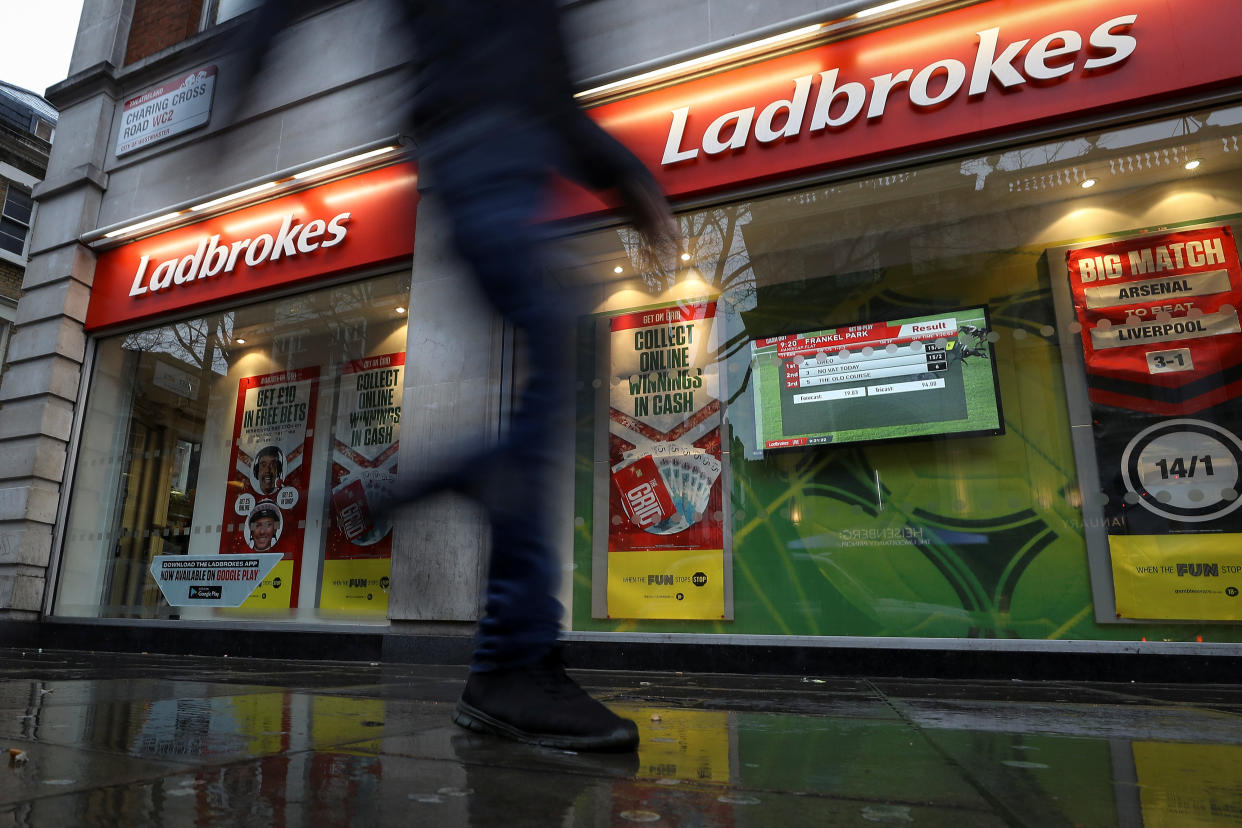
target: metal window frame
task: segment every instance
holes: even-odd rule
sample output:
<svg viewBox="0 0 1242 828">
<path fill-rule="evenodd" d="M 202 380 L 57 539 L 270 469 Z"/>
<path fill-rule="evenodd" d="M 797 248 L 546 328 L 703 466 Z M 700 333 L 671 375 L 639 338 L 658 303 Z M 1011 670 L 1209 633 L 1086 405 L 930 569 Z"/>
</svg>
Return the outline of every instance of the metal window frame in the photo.
<svg viewBox="0 0 1242 828">
<path fill-rule="evenodd" d="M 25 232 L 22 238 L 22 250 L 16 253 L 0 248 L 0 257 L 11 260 L 23 267 L 27 264 L 31 242 L 32 230 L 38 212 L 38 205 L 30 193 L 23 193 L 30 200 L 31 208 L 30 218 L 28 222 L 24 222 L 10 215 L 5 212 L 10 200 L 9 195 L 14 192 L 21 192 L 18 188 L 22 186 L 19 182 L 9 182 L 5 190 L 4 200 L 0 202 L 0 219 L 5 219 L 25 228 Z"/>
</svg>

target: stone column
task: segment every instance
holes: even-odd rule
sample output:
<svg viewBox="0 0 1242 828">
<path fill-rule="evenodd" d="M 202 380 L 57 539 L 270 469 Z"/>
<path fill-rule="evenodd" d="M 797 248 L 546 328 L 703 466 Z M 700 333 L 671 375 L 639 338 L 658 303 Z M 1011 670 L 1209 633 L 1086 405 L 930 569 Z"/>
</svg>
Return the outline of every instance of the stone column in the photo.
<svg viewBox="0 0 1242 828">
<path fill-rule="evenodd" d="M 498 408 L 504 358 L 503 327 L 447 245 L 448 231 L 434 201 L 425 199 L 419 205 L 409 316 L 399 468 L 414 473 L 450 460 L 464 452 L 494 443 L 501 414 Z M 445 494 L 404 510 L 395 528 L 389 615 L 396 629 L 426 630 L 429 622 L 474 622 L 479 610 L 489 534 L 484 514 L 472 502 Z M 453 631 L 466 632 L 472 628 L 469 623 Z"/>
<path fill-rule="evenodd" d="M 86 341 L 83 327 L 94 270 L 94 254 L 77 241 L 82 234 L 94 228 L 107 179 L 103 169 L 118 94 L 112 79 L 121 60 L 133 10 L 133 0 L 85 0 L 68 79 L 49 89 L 48 98 L 61 111 L 47 175 L 35 192 L 39 208 L 30 246 L 30 255 L 0 391 L 0 569 L 0 618 L 27 620 L 37 618 L 42 609 L 52 551 L 52 534 L 62 496 L 68 444 L 81 383 Z"/>
</svg>

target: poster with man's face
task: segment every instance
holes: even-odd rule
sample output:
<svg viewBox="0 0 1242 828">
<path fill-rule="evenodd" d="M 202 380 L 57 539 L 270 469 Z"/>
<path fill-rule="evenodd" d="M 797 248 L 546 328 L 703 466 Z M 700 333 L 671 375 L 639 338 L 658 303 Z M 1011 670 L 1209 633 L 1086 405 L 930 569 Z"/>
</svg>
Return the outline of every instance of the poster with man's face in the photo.
<svg viewBox="0 0 1242 828">
<path fill-rule="evenodd" d="M 282 552 L 283 558 L 247 602 L 272 607 L 298 607 L 298 589 L 312 447 L 311 425 L 315 418 L 319 369 L 314 367 L 243 378 L 239 384 L 221 550 L 221 554 L 250 554 L 260 552 Z"/>
<path fill-rule="evenodd" d="M 271 495 L 277 492 L 283 482 L 285 462 L 283 452 L 276 446 L 270 445 L 262 449 L 256 457 L 252 466 L 252 484 L 258 493 L 265 495 Z"/>
<path fill-rule="evenodd" d="M 274 551 L 282 529 L 283 521 L 279 508 L 269 501 L 264 501 L 254 508 L 247 519 L 246 526 L 247 544 L 253 551 L 260 552 Z"/>
</svg>

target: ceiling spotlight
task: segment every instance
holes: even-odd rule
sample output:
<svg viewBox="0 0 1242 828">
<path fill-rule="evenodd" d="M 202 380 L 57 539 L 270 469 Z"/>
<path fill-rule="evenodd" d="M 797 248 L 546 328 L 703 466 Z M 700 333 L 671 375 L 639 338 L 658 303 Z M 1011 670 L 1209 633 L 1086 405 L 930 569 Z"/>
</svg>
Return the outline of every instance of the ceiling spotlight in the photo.
<svg viewBox="0 0 1242 828">
<path fill-rule="evenodd" d="M 1093 178 L 1088 178 L 1081 183 L 1081 187 L 1084 189 L 1088 189 L 1096 185 L 1097 180 Z"/>
<path fill-rule="evenodd" d="M 402 306 L 399 306 L 395 308 L 395 309 L 398 314 L 402 314 L 406 312 L 406 308 Z"/>
<path fill-rule="evenodd" d="M 246 340 L 240 337 L 235 339 L 235 343 L 243 345 L 246 344 Z"/>
<path fill-rule="evenodd" d="M 1184 166 L 1186 170 L 1191 171 L 1195 170 L 1201 165 L 1202 161 L 1201 159 L 1193 159 L 1185 164 Z"/>
<path fill-rule="evenodd" d="M 892 2 L 883 3 L 858 12 L 854 16 L 858 18 L 862 18 L 881 14 L 914 4 L 918 0 L 892 0 Z"/>
<path fill-rule="evenodd" d="M 619 265 L 615 267 L 614 268 L 613 272 L 617 274 L 621 274 L 623 271 L 623 267 Z"/>
<path fill-rule="evenodd" d="M 681 261 L 689 261 L 691 257 L 690 252 L 685 252 L 681 254 Z"/>
</svg>

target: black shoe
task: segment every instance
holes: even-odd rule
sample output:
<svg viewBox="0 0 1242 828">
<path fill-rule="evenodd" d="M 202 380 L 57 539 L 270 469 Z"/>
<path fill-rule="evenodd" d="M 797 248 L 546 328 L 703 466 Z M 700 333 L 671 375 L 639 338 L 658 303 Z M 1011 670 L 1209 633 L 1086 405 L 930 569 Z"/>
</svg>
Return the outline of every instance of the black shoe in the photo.
<svg viewBox="0 0 1242 828">
<path fill-rule="evenodd" d="M 471 673 L 453 717 L 454 723 L 471 730 L 491 733 L 525 743 L 577 751 L 633 751 L 639 743 L 637 726 L 631 721 L 618 716 L 586 693 L 566 673 L 558 650 L 554 650 L 540 663 L 512 669 Z"/>
</svg>

